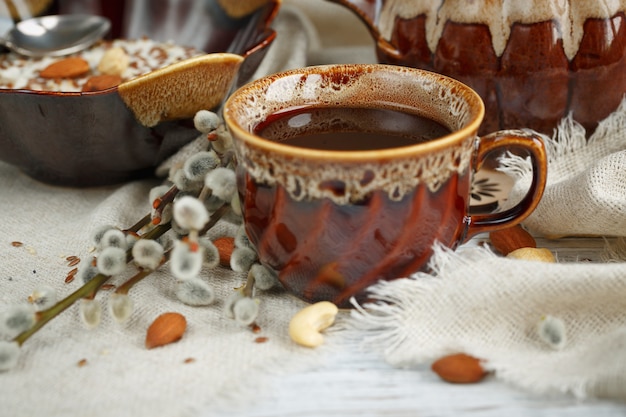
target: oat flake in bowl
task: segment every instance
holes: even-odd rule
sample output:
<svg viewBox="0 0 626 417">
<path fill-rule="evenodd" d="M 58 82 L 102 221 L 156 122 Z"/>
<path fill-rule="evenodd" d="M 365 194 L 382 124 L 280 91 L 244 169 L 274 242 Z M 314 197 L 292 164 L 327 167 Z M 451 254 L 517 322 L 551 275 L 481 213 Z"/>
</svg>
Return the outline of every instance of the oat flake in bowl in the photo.
<svg viewBox="0 0 626 417">
<path fill-rule="evenodd" d="M 145 38 L 133 40 L 127 40 L 101 41 L 88 49 L 70 56 L 83 58 L 89 65 L 89 72 L 81 76 L 75 77 L 43 78 L 40 73 L 52 64 L 67 59 L 56 57 L 28 58 L 12 52 L 0 56 L 0 88 L 37 90 L 44 91 L 78 92 L 83 90 L 84 85 L 90 77 L 105 74 L 100 68 L 107 63 L 106 51 L 114 50 L 123 51 L 126 57 L 126 65 L 117 74 L 122 82 L 185 59 L 204 54 L 204 52 L 193 48 L 176 45 L 172 42 L 162 43 Z M 106 74 L 113 75 L 108 70 Z"/>
</svg>

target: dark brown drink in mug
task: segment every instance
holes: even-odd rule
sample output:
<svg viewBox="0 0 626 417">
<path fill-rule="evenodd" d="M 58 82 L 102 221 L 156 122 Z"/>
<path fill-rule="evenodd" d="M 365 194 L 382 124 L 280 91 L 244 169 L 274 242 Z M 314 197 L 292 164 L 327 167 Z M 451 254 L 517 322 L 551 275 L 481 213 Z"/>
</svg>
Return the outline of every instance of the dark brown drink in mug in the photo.
<svg viewBox="0 0 626 417">
<path fill-rule="evenodd" d="M 477 233 L 506 227 L 519 223 L 534 209 L 544 189 L 546 161 L 542 141 L 527 132 L 500 132 L 478 140 L 476 134 L 484 109 L 478 95 L 458 81 L 420 70 L 383 65 L 357 65 L 311 67 L 277 74 L 255 81 L 233 93 L 225 105 L 224 118 L 233 136 L 237 158 L 238 183 L 246 232 L 256 248 L 262 263 L 278 271 L 280 281 L 289 291 L 309 302 L 327 300 L 347 308 L 352 296 L 362 302 L 366 297 L 366 288 L 378 281 L 404 277 L 426 266 L 436 242 L 452 248 Z M 511 146 L 526 149 L 534 163 L 534 178 L 528 194 L 518 205 L 502 213 L 469 215 L 470 190 L 473 173 L 491 151 Z M 408 128 L 396 128 L 398 119 L 409 120 Z"/>
<path fill-rule="evenodd" d="M 308 107 L 293 109 L 271 115 L 255 129 L 255 133 L 262 137 L 288 145 L 314 149 L 346 151 L 373 150 L 413 145 L 447 135 L 451 131 L 438 122 L 420 115 L 397 109 L 392 109 L 379 104 L 380 108 L 362 107 Z"/>
</svg>

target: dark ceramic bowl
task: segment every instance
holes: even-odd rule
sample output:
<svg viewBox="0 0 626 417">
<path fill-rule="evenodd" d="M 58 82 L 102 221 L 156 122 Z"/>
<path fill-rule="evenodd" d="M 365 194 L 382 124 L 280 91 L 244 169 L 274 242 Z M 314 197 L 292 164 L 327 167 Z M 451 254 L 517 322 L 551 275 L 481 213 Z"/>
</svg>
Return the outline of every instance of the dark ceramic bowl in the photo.
<svg viewBox="0 0 626 417">
<path fill-rule="evenodd" d="M 80 187 L 113 184 L 152 175 L 157 165 L 199 134 L 193 127 L 192 119 L 197 110 L 217 108 L 231 89 L 246 82 L 257 67 L 275 36 L 275 32 L 269 27 L 280 7 L 280 0 L 252 0 L 232 2 L 221 0 L 205 0 L 199 12 L 197 0 L 180 0 L 173 9 L 167 1 L 140 1 L 104 0 L 89 2 L 61 0 L 50 3 L 44 14 L 88 13 L 104 15 L 113 22 L 109 39 L 146 37 L 161 42 L 171 40 L 178 44 L 203 49 L 207 54 L 162 68 L 105 90 L 85 93 L 0 89 L 0 159 L 18 167 L 29 176 L 46 183 Z"/>
</svg>

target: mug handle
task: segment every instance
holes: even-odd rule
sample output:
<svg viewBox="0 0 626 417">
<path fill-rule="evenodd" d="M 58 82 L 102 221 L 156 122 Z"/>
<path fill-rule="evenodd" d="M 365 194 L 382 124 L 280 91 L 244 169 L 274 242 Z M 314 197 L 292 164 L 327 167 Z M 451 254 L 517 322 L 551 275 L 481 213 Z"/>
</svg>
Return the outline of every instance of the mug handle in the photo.
<svg viewBox="0 0 626 417">
<path fill-rule="evenodd" d="M 533 177 L 528 192 L 518 204 L 502 212 L 482 214 L 469 215 L 469 225 L 465 241 L 479 233 L 492 231 L 511 227 L 520 223 L 530 215 L 539 203 L 546 185 L 547 173 L 547 157 L 543 141 L 537 134 L 529 130 L 503 130 L 479 138 L 478 147 L 475 156 L 475 171 L 479 170 L 489 154 L 498 149 L 514 148 L 527 150 L 531 159 Z"/>
</svg>

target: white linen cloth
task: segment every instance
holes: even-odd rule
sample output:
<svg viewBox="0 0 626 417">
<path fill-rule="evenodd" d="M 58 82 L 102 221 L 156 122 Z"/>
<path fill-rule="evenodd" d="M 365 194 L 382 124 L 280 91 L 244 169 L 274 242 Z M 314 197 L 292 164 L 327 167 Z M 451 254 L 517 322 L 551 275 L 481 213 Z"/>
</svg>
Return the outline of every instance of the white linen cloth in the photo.
<svg viewBox="0 0 626 417">
<path fill-rule="evenodd" d="M 95 298 L 103 304 L 103 318 L 100 326 L 92 330 L 84 329 L 76 304 L 60 315 L 24 343 L 17 366 L 9 372 L 0 373 L 0 415 L 15 417 L 94 416 L 138 417 L 147 416 L 192 416 L 216 410 L 248 406 L 269 389 L 269 375 L 306 368 L 318 362 L 325 349 L 301 348 L 290 340 L 287 331 L 289 319 L 306 304 L 278 289 L 258 294 L 262 301 L 259 319 L 260 333 L 254 333 L 224 315 L 221 301 L 209 307 L 190 307 L 177 300 L 174 294 L 175 282 L 165 267 L 130 290 L 136 310 L 127 324 L 120 325 L 110 318 L 106 304 L 110 291 L 103 290 Z M 117 186 L 80 189 L 56 187 L 34 181 L 10 165 L 0 162 L 0 212 L 3 216 L 0 237 L 0 312 L 9 306 L 24 303 L 35 288 L 45 284 L 55 289 L 60 298 L 79 288 L 79 280 L 66 284 L 64 280 L 70 269 L 66 256 L 78 256 L 84 261 L 90 257 L 90 236 L 102 225 L 129 227 L 150 211 L 147 191 L 162 179 L 136 181 Z M 309 54 L 315 54 L 317 61 L 324 60 L 324 46 L 306 15 L 286 1 L 274 23 L 278 35 L 256 76 L 307 64 Z M 160 314 L 167 311 L 181 312 L 189 322 L 186 333 L 179 342 L 147 351 L 144 344 L 147 327 Z M 215 289 L 217 300 L 223 300 L 232 290 L 245 282 L 245 276 L 223 269 L 204 276 Z M 211 232 L 215 236 L 235 234 L 236 225 L 222 223 Z M 346 63 L 353 59 L 374 60 L 374 50 L 362 48 L 362 56 L 342 56 Z M 264 343 L 254 342 L 257 337 L 268 338 Z M 24 245 L 16 248 L 11 242 L 20 242 Z M 83 358 L 88 362 L 83 366 L 78 365 Z"/>
</svg>

